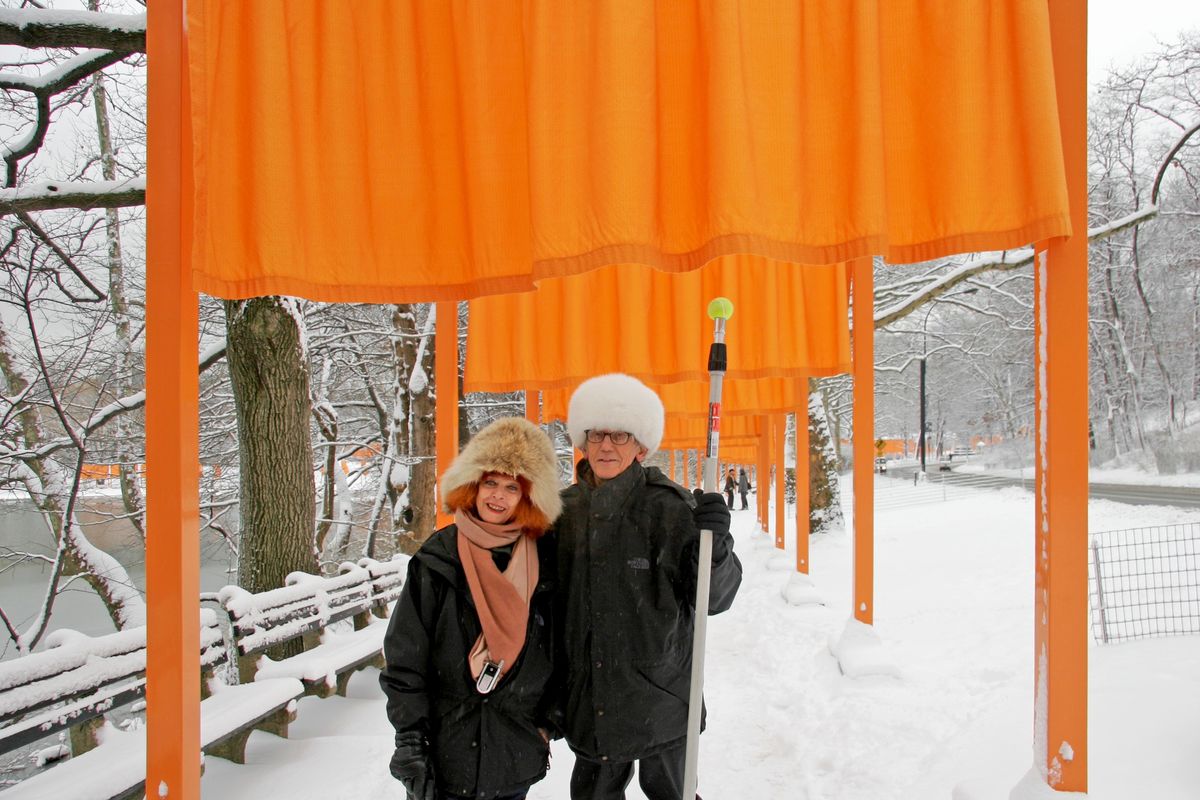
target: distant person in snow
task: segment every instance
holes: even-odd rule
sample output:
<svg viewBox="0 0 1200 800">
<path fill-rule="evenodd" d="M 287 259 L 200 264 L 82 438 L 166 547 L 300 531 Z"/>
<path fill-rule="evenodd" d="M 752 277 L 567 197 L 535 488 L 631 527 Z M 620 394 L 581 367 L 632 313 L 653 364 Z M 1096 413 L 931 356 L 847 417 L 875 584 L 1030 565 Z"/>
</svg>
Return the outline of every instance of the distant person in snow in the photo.
<svg viewBox="0 0 1200 800">
<path fill-rule="evenodd" d="M 741 583 L 742 566 L 733 552 L 729 510 L 721 494 L 696 492 L 695 497 L 655 468 L 641 463 L 657 449 L 663 435 L 664 407 L 656 393 L 636 379 L 622 374 L 608 374 L 584 381 L 570 399 L 567 425 L 572 442 L 585 456 L 577 465 L 578 482 L 563 492 L 564 511 L 556 526 L 559 572 L 558 607 L 565 658 L 564 731 L 576 758 L 569 789 L 572 800 L 623 798 L 637 762 L 640 786 L 649 800 L 680 800 L 683 782 L 700 527 L 714 531 L 710 605 L 706 612 L 716 614 L 729 608 Z"/>
<path fill-rule="evenodd" d="M 751 486 L 745 468 L 739 468 L 738 486 L 741 502 L 741 510 L 748 510 L 748 495 L 752 487 Z"/>
<path fill-rule="evenodd" d="M 390 770 L 414 800 L 440 800 L 484 797 L 496 800 L 519 800 L 546 773 L 554 721 L 554 560 L 550 537 L 541 537 L 561 511 L 557 463 L 553 445 L 541 430 L 521 417 L 495 420 L 474 436 L 441 478 L 443 504 L 455 522 L 436 532 L 411 559 L 402 593 L 397 602 L 384 643 L 386 665 L 380 677 L 396 739 Z"/>
<path fill-rule="evenodd" d="M 727 473 L 724 486 L 724 492 L 726 496 L 728 508 L 732 510 L 734 507 L 734 495 L 736 484 L 735 471 L 733 467 L 730 467 Z"/>
</svg>

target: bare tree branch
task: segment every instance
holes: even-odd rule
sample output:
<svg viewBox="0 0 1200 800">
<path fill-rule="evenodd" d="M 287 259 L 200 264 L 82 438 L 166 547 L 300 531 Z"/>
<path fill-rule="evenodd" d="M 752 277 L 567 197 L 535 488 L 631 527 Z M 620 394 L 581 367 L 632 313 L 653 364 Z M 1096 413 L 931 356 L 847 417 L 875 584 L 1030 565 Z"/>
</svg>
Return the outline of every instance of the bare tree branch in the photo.
<svg viewBox="0 0 1200 800">
<path fill-rule="evenodd" d="M 75 208 L 80 209 L 131 207 L 145 205 L 145 177 L 135 177 L 116 181 L 74 182 L 68 181 L 36 184 L 16 188 L 0 189 L 0 217 L 25 212 Z"/>
<path fill-rule="evenodd" d="M 146 49 L 146 14 L 129 15 L 121 14 L 29 9 L 0 9 L 0 44 L 21 46 L 27 48 L 96 48 L 144 53 Z"/>
</svg>

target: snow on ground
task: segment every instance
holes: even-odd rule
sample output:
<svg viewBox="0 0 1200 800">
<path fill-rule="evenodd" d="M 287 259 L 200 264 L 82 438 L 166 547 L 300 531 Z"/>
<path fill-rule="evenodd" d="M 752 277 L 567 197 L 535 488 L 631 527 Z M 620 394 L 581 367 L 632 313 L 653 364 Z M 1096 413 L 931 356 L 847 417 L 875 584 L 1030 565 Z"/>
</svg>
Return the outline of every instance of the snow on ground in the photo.
<svg viewBox="0 0 1200 800">
<path fill-rule="evenodd" d="M 780 598 L 794 557 L 775 550 L 768 537 L 756 532 L 753 511 L 734 512 L 734 530 L 746 577 L 732 610 L 711 620 L 706 685 L 710 729 L 702 736 L 700 793 L 708 798 L 810 800 L 1004 800 L 1032 766 L 1032 498 L 1026 491 L 1009 489 L 976 493 L 975 497 L 877 513 L 876 629 L 901 677 L 853 679 L 842 676 L 828 648 L 850 618 L 850 537 L 842 533 L 812 541 L 812 576 L 826 606 L 792 607 Z M 1089 754 L 1091 799 L 1195 800 L 1200 788 L 1200 637 L 1192 636 L 1091 647 Z M 245 766 L 209 758 L 203 780 L 203 795 L 231 800 L 256 798 L 403 797 L 403 790 L 386 772 L 392 739 L 374 669 L 353 677 L 348 698 L 303 699 L 288 741 L 257 731 L 251 736 Z M 1092 501 L 1093 530 L 1199 521 L 1200 512 Z M 566 798 L 572 757 L 564 742 L 555 742 L 551 774 L 530 792 L 531 800 Z M 628 797 L 642 798 L 634 782 Z"/>
<path fill-rule="evenodd" d="M 1101 484 L 1119 484 L 1200 488 L 1200 473 L 1193 472 L 1173 474 L 1152 473 L 1135 467 L 1089 467 L 1088 479 L 1090 483 Z M 981 462 L 968 462 L 954 467 L 956 472 L 985 474 L 991 476 L 1033 479 L 1035 469 L 1031 466 L 1015 469 L 989 467 Z"/>
</svg>

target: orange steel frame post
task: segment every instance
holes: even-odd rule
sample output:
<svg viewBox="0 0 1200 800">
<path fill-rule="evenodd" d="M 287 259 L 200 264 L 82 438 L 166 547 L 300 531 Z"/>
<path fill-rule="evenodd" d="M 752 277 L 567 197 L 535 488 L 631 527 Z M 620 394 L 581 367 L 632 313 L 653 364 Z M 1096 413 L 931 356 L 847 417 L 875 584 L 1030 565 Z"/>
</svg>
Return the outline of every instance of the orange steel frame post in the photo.
<svg viewBox="0 0 1200 800">
<path fill-rule="evenodd" d="M 769 533 L 769 519 L 770 476 L 769 455 L 770 421 L 768 415 L 762 415 L 762 434 L 759 440 L 758 471 L 757 494 L 757 504 L 760 526 L 764 533 Z"/>
<path fill-rule="evenodd" d="M 672 448 L 669 452 L 669 477 L 671 481 L 675 481 L 677 477 L 676 465 L 677 467 L 676 450 Z"/>
<path fill-rule="evenodd" d="M 458 320 L 457 303 L 450 301 L 436 303 L 435 354 L 435 375 L 436 397 L 435 408 L 437 473 L 440 478 L 458 453 Z M 452 516 L 443 513 L 439 496 L 437 525 L 441 527 L 452 522 Z"/>
<path fill-rule="evenodd" d="M 810 505 L 810 484 L 809 439 L 807 405 L 796 410 L 795 477 L 796 509 L 796 570 L 807 575 L 809 571 Z M 807 388 L 807 379 L 800 378 L 798 384 Z M 797 394 L 802 398 L 806 396 L 807 391 Z"/>
<path fill-rule="evenodd" d="M 873 289 L 872 258 L 859 258 L 852 263 L 853 289 L 853 380 L 854 530 L 854 617 L 865 624 L 873 624 L 873 499 L 874 394 L 873 333 Z"/>
<path fill-rule="evenodd" d="M 1052 0 L 1049 5 L 1059 111 L 1073 235 L 1039 247 L 1035 264 L 1036 413 L 1035 540 L 1035 759 L 1049 786 L 1059 791 L 1087 792 L 1087 688 L 1088 684 L 1087 611 L 1087 448 L 1088 358 L 1086 100 L 1086 0 Z"/>
<path fill-rule="evenodd" d="M 525 389 L 525 415 L 526 419 L 535 424 L 539 424 L 540 420 L 540 412 L 539 391 L 531 389 Z"/>
<path fill-rule="evenodd" d="M 776 499 L 775 514 L 775 545 L 777 549 L 785 549 L 785 527 L 784 523 L 786 508 L 785 475 L 785 457 L 786 415 L 776 413 L 773 417 L 773 437 L 772 446 L 775 463 L 775 495 Z"/>
<path fill-rule="evenodd" d="M 183 8 L 180 2 L 152 3 L 147 17 L 148 85 L 146 415 L 147 538 L 146 549 L 147 631 L 147 712 L 146 791 L 151 797 L 166 796 L 174 800 L 192 800 L 200 796 L 199 556 L 198 543 L 198 295 L 191 289 L 190 254 L 190 141 Z"/>
</svg>

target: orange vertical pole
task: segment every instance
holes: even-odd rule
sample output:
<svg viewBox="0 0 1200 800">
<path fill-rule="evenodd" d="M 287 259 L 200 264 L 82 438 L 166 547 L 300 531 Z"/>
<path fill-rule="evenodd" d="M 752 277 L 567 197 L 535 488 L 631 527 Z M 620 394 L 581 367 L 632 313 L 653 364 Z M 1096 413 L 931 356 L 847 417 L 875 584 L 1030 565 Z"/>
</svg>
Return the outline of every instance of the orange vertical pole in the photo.
<svg viewBox="0 0 1200 800">
<path fill-rule="evenodd" d="M 671 449 L 669 453 L 669 458 L 670 480 L 675 481 L 677 478 L 677 473 L 676 469 L 677 465 L 677 457 L 675 449 Z"/>
<path fill-rule="evenodd" d="M 786 474 L 785 459 L 786 415 L 776 413 L 773 417 L 773 434 L 772 447 L 775 464 L 775 489 L 774 493 L 776 498 L 775 513 L 775 545 L 777 549 L 785 549 L 785 524 L 786 501 L 785 480 Z"/>
<path fill-rule="evenodd" d="M 148 82 L 146 417 L 147 542 L 146 549 L 147 627 L 146 785 L 150 794 L 178 800 L 192 800 L 200 796 L 199 556 L 198 357 L 198 298 L 190 283 L 190 117 L 187 105 L 186 43 L 181 2 L 152 3 L 147 19 Z"/>
<path fill-rule="evenodd" d="M 759 496 L 762 509 L 761 514 L 764 533 L 771 533 L 770 505 L 772 494 L 772 466 L 773 418 L 768 414 L 764 418 L 765 424 L 765 433 L 762 442 L 763 473 L 759 489 Z"/>
<path fill-rule="evenodd" d="M 1035 263 L 1035 356 L 1036 370 L 1035 517 L 1035 760 L 1049 786 L 1058 791 L 1087 792 L 1087 688 L 1088 684 L 1087 611 L 1087 410 L 1088 406 L 1087 167 L 1086 0 L 1052 0 L 1049 5 L 1059 113 L 1073 236 L 1039 246 Z"/>
<path fill-rule="evenodd" d="M 458 324 L 457 303 L 449 301 L 435 303 L 436 322 L 435 335 L 435 377 L 436 395 L 435 410 L 437 471 L 439 476 L 446 470 L 457 454 L 458 446 Z M 449 524 L 453 518 L 442 511 L 439 497 L 437 523 L 439 527 Z"/>
<path fill-rule="evenodd" d="M 525 389 L 525 418 L 536 425 L 540 422 L 540 414 L 539 391 L 531 389 Z"/>
<path fill-rule="evenodd" d="M 763 414 L 761 428 L 762 432 L 759 438 L 757 473 L 757 480 L 755 484 L 757 488 L 757 496 L 756 507 L 759 524 L 764 533 L 768 531 L 767 515 L 770 479 L 767 451 L 770 434 L 770 422 L 768 416 Z"/>
<path fill-rule="evenodd" d="M 852 263 L 853 289 L 853 390 L 854 526 L 854 617 L 865 624 L 873 624 L 873 499 L 874 395 L 873 331 L 873 264 L 871 258 L 859 258 Z"/>
<path fill-rule="evenodd" d="M 806 403 L 795 411 L 796 429 L 795 449 L 796 459 L 795 475 L 796 497 L 796 534 L 797 538 L 796 557 L 796 568 L 799 573 L 809 574 L 810 504 L 810 470 L 808 412 Z M 799 378 L 797 397 L 807 398 L 807 379 Z"/>
</svg>

